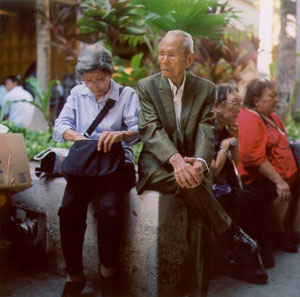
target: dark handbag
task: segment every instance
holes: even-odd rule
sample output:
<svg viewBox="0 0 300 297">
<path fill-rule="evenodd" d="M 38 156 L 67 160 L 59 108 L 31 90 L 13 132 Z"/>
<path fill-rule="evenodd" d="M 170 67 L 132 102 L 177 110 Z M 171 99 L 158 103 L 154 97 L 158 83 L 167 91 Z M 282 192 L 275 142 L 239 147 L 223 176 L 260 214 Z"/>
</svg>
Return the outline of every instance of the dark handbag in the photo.
<svg viewBox="0 0 300 297">
<path fill-rule="evenodd" d="M 300 144 L 295 140 L 289 140 L 289 145 L 291 149 L 298 168 L 299 170 L 300 168 Z"/>
<path fill-rule="evenodd" d="M 117 143 L 113 144 L 111 149 L 109 152 L 97 151 L 97 146 L 98 140 L 79 140 L 74 143 L 70 149 L 69 154 L 62 164 L 62 171 L 66 180 L 69 182 L 76 184 L 95 184 L 101 177 L 110 175 L 117 171 L 124 163 L 124 151 L 121 143 Z"/>
<path fill-rule="evenodd" d="M 77 140 L 72 146 L 67 157 L 62 164 L 62 171 L 66 180 L 70 183 L 79 184 L 92 185 L 105 176 L 111 175 L 119 169 L 124 163 L 124 151 L 121 143 L 117 143 L 113 144 L 111 150 L 105 153 L 103 150 L 97 152 L 97 146 L 98 140 Z M 115 101 L 109 98 L 108 101 L 84 134 L 88 138 L 109 111 L 114 105 Z M 121 94 L 123 88 L 120 88 L 119 93 Z"/>
<path fill-rule="evenodd" d="M 67 157 L 69 150 L 70 149 L 62 148 L 49 148 L 47 149 L 42 151 L 33 157 L 34 160 L 39 161 L 40 161 L 40 167 L 35 167 L 35 172 L 36 176 L 41 178 L 48 177 L 56 177 L 63 176 L 62 169 L 61 171 L 61 167 L 63 160 Z"/>
</svg>

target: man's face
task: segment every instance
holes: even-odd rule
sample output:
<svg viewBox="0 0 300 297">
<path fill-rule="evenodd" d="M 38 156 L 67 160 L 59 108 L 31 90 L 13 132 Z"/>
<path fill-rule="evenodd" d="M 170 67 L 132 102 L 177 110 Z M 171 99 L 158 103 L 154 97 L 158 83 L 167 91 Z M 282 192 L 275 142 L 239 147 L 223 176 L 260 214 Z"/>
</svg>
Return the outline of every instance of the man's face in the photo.
<svg viewBox="0 0 300 297">
<path fill-rule="evenodd" d="M 168 78 L 178 87 L 180 87 L 184 74 L 185 69 L 189 67 L 192 63 L 193 59 L 193 52 L 187 55 L 184 53 L 183 42 L 183 38 L 180 36 L 176 36 L 168 35 L 161 41 L 159 50 L 158 61 L 160 66 L 161 72 L 163 77 Z"/>
</svg>

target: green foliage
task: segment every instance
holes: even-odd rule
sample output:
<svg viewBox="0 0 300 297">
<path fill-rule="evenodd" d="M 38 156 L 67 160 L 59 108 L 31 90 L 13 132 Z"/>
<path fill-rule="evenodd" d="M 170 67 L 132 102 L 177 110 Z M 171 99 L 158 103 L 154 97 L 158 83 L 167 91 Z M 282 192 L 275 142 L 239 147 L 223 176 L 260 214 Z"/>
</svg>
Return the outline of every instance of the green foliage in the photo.
<svg viewBox="0 0 300 297">
<path fill-rule="evenodd" d="M 143 146 L 143 142 L 139 142 L 133 146 L 133 155 L 135 164 L 138 164 L 138 160 Z"/>
<path fill-rule="evenodd" d="M 7 110 L 13 102 L 11 101 L 6 101 L 5 103 L 0 110 L 0 121 L 2 121 L 3 120 L 5 115 L 6 115 L 7 111 Z"/>
<path fill-rule="evenodd" d="M 79 20 L 77 24 L 81 32 L 89 36 L 94 36 L 94 40 L 101 40 L 105 43 L 110 45 L 113 52 L 116 45 L 128 45 L 133 48 L 142 44 L 146 44 L 151 57 L 147 62 L 148 73 L 153 73 L 158 70 L 157 59 L 159 43 L 161 38 L 166 31 L 180 29 L 189 32 L 191 35 L 211 38 L 220 36 L 232 19 L 238 19 L 237 12 L 228 6 L 227 2 L 221 4 L 219 0 L 130 0 L 120 0 L 113 4 L 111 8 L 107 9 L 104 0 L 83 0 L 81 6 L 83 10 L 83 17 Z"/>
<path fill-rule="evenodd" d="M 132 57 L 130 61 L 130 64 L 127 68 L 124 64 L 124 60 L 123 62 L 119 57 L 115 56 L 114 61 L 115 65 L 119 65 L 115 67 L 115 72 L 113 75 L 113 79 L 119 83 L 126 86 L 130 86 L 134 88 L 135 88 L 137 81 L 142 78 L 146 76 L 147 72 L 146 66 L 142 66 L 142 61 L 143 53 L 139 53 L 141 54 L 136 54 Z"/>
<path fill-rule="evenodd" d="M 218 39 L 197 39 L 195 49 L 195 62 L 193 68 L 193 72 L 197 75 L 210 79 L 216 84 L 233 80 L 237 83 L 241 78 L 241 73 L 248 65 L 251 60 L 255 66 L 257 62 L 258 50 L 258 38 L 253 35 L 235 36 L 235 37 L 224 34 Z"/>
<path fill-rule="evenodd" d="M 274 79 L 276 74 L 277 61 L 273 61 L 269 66 L 270 72 L 270 78 Z"/>
<path fill-rule="evenodd" d="M 33 160 L 33 157 L 40 152 L 50 147 L 71 148 L 69 147 L 73 144 L 70 142 L 60 143 L 56 143 L 52 138 L 53 132 L 52 128 L 47 131 L 48 132 L 34 131 L 30 131 L 25 128 L 23 128 L 19 127 L 14 124 L 10 124 L 9 121 L 3 121 L 0 123 L 8 127 L 9 129 L 8 133 L 20 133 L 24 135 L 25 142 L 28 156 L 29 160 Z"/>
<path fill-rule="evenodd" d="M 231 10 L 223 11 L 227 4 L 220 4 L 218 0 L 139 0 L 131 0 L 135 4 L 142 4 L 145 8 L 144 12 L 147 19 L 147 23 L 151 26 L 153 31 L 163 31 L 165 32 L 170 30 L 179 29 L 188 32 L 193 36 L 212 37 L 216 37 L 221 34 L 225 26 L 229 24 L 231 18 L 237 18 L 236 14 Z M 218 9 L 222 10 L 221 13 L 215 13 Z"/>
<path fill-rule="evenodd" d="M 233 18 L 237 19 L 236 13 L 232 8 L 228 8 L 227 2 L 220 4 L 218 0 L 142 0 L 131 0 L 135 4 L 141 4 L 145 6 L 144 12 L 145 26 L 147 29 L 147 34 L 143 36 L 151 55 L 150 73 L 158 71 L 157 58 L 158 55 L 159 41 L 166 31 L 179 29 L 188 32 L 194 37 L 209 37 L 207 38 L 219 37 Z"/>
<path fill-rule="evenodd" d="M 287 134 L 288 139 L 300 139 L 300 123 L 294 119 L 290 114 L 288 117 L 288 118 L 286 126 L 285 126 Z"/>
<path fill-rule="evenodd" d="M 103 40 L 113 48 L 119 39 L 120 34 L 133 35 L 145 35 L 144 22 L 138 10 L 143 7 L 140 5 L 132 5 L 130 0 L 120 0 L 112 5 L 111 9 L 107 10 L 105 1 L 101 0 L 84 0 L 80 7 L 83 9 L 83 17 L 78 20 L 77 25 L 79 28 L 81 34 L 94 35 L 99 40 Z"/>
<path fill-rule="evenodd" d="M 51 121 L 50 114 L 50 101 L 52 94 L 52 88 L 55 84 L 59 84 L 61 83 L 57 80 L 53 80 L 49 83 L 47 92 L 44 92 L 38 80 L 34 77 L 31 77 L 24 80 L 29 83 L 30 87 L 34 94 L 38 99 L 38 101 L 23 101 L 33 105 L 41 111 L 47 123 L 49 130 L 50 130 L 53 125 Z"/>
</svg>

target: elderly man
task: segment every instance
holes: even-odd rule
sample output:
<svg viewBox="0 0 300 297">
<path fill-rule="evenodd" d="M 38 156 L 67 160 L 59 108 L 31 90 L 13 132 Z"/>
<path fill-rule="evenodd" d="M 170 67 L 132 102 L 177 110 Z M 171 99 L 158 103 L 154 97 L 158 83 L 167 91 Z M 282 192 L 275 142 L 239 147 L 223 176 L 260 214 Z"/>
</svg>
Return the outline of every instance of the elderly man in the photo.
<svg viewBox="0 0 300 297">
<path fill-rule="evenodd" d="M 158 59 L 161 72 L 138 81 L 137 90 L 141 106 L 139 129 L 144 146 L 139 159 L 139 181 L 137 185 L 138 194 L 147 189 L 159 191 L 165 193 L 174 193 L 185 202 L 188 210 L 189 224 L 188 237 L 192 256 L 195 261 L 194 273 L 189 296 L 207 296 L 207 287 L 203 283 L 202 272 L 198 268 L 203 265 L 197 265 L 196 261 L 201 241 L 199 237 L 203 223 L 207 226 L 212 225 L 218 235 L 225 234 L 227 239 L 231 242 L 231 248 L 246 255 L 254 255 L 257 251 L 257 244 L 236 225 L 232 223 L 230 218 L 211 193 L 211 176 L 208 164 L 211 164 L 214 148 L 215 136 L 213 106 L 215 95 L 215 87 L 213 83 L 186 72 L 187 68 L 191 66 L 194 58 L 192 37 L 184 31 L 177 30 L 168 32 L 160 42 Z"/>
</svg>

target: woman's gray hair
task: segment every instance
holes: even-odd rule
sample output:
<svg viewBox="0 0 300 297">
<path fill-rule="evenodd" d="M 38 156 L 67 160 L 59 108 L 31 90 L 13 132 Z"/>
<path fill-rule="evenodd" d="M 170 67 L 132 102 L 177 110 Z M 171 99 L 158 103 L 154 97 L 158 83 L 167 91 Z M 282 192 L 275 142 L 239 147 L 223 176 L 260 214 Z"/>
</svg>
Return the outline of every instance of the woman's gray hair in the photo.
<svg viewBox="0 0 300 297">
<path fill-rule="evenodd" d="M 76 66 L 76 71 L 81 75 L 85 72 L 98 69 L 99 70 L 106 72 L 112 75 L 114 71 L 114 66 L 113 59 L 111 54 L 103 45 L 99 44 L 94 44 L 92 45 L 86 46 L 81 52 L 78 58 L 78 60 Z"/>
<path fill-rule="evenodd" d="M 194 52 L 193 49 L 193 41 L 192 36 L 188 33 L 184 31 L 180 30 L 172 30 L 167 32 L 163 39 L 168 36 L 179 36 L 183 38 L 183 47 L 185 55 L 187 55 Z"/>
</svg>

